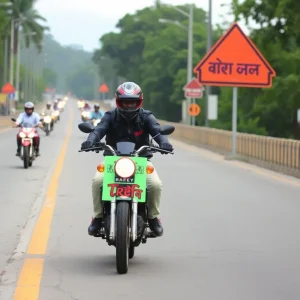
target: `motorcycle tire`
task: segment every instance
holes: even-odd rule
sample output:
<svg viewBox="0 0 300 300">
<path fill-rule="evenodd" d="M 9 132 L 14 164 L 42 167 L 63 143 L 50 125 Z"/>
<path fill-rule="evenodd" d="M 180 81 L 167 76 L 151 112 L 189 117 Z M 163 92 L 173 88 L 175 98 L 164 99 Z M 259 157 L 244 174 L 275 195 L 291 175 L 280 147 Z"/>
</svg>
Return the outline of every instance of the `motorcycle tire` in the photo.
<svg viewBox="0 0 300 300">
<path fill-rule="evenodd" d="M 24 167 L 26 170 L 29 166 L 29 148 L 27 147 L 23 147 L 23 159 Z"/>
<path fill-rule="evenodd" d="M 129 204 L 126 202 L 119 202 L 117 206 L 116 213 L 116 269 L 119 274 L 126 274 L 128 271 L 129 254 L 130 242 L 130 235 L 129 231 L 130 221 L 130 217 Z"/>
</svg>

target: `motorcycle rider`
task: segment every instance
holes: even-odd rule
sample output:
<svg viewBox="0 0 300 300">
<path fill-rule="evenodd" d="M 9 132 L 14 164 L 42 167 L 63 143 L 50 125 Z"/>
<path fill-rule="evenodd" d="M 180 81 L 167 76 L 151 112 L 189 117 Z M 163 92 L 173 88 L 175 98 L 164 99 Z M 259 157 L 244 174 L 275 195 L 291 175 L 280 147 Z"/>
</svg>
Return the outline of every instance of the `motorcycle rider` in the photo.
<svg viewBox="0 0 300 300">
<path fill-rule="evenodd" d="M 56 99 L 53 104 L 53 109 L 56 110 L 54 111 L 59 110 L 58 104 L 58 100 Z"/>
<path fill-rule="evenodd" d="M 54 122 L 52 115 L 54 111 L 54 109 L 50 106 L 52 106 L 50 102 L 49 101 L 46 105 L 46 107 L 42 113 L 42 115 L 49 116 L 51 117 L 51 120 L 50 129 L 53 130 Z"/>
<path fill-rule="evenodd" d="M 83 105 L 82 111 L 90 111 L 91 109 L 91 108 L 88 102 L 85 102 L 84 107 Z"/>
<path fill-rule="evenodd" d="M 160 125 L 154 116 L 151 111 L 142 109 L 143 99 L 143 93 L 140 87 L 133 82 L 125 82 L 116 89 L 116 108 L 106 112 L 100 123 L 96 126 L 94 131 L 90 133 L 86 141 L 82 143 L 81 148 L 83 150 L 91 147 L 105 136 L 107 144 L 115 148 L 117 142 L 126 141 L 136 143 L 136 150 L 144 145 L 149 145 L 149 134 L 153 137 L 159 133 L 160 129 Z M 159 209 L 162 187 L 162 183 L 155 169 L 152 174 L 147 174 L 147 187 L 149 191 L 148 206 L 149 228 L 158 236 L 163 235 L 163 229 L 158 217 L 160 212 Z M 101 228 L 102 218 L 102 207 L 100 189 L 103 183 L 103 173 L 97 172 L 92 181 L 92 189 L 94 213 L 94 217 L 88 229 L 89 235 L 94 235 Z M 158 135 L 154 139 L 162 149 L 169 151 L 173 151 L 173 147 L 169 142 L 166 136 Z M 144 156 L 149 159 L 153 156 L 151 152 L 147 151 Z M 152 164 L 148 159 L 148 166 Z M 109 155 L 108 153 L 104 152 L 104 155 Z"/>
<path fill-rule="evenodd" d="M 14 127 L 18 127 L 21 123 L 28 123 L 34 125 L 38 125 L 38 127 L 43 128 L 43 126 L 40 120 L 40 118 L 39 114 L 35 113 L 34 110 L 34 104 L 31 102 L 26 102 L 24 105 L 24 112 L 19 115 L 15 123 Z M 37 157 L 38 156 L 40 155 L 39 150 L 40 142 L 40 138 L 38 132 L 36 130 L 36 134 L 33 140 L 34 146 L 36 153 Z M 16 156 L 20 156 L 21 148 L 21 139 L 17 134 L 17 152 Z"/>
<path fill-rule="evenodd" d="M 91 112 L 90 117 L 91 120 L 97 119 L 101 119 L 104 115 L 104 113 L 100 110 L 100 106 L 99 104 L 95 104 L 94 106 L 94 110 L 95 111 Z"/>
</svg>

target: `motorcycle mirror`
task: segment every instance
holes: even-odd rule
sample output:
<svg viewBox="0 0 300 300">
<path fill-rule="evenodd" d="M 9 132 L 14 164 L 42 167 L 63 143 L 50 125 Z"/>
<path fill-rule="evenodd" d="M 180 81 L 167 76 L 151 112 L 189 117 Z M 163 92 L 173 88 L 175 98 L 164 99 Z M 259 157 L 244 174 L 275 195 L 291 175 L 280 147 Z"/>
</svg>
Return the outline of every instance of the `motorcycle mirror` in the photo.
<svg viewBox="0 0 300 300">
<path fill-rule="evenodd" d="M 40 118 L 40 122 L 43 122 L 44 120 L 44 118 Z"/>
<path fill-rule="evenodd" d="M 92 133 L 90 132 L 94 131 L 95 128 L 91 123 L 87 122 L 83 122 L 85 123 L 80 123 L 78 126 L 79 130 L 85 133 Z"/>
<path fill-rule="evenodd" d="M 16 119 L 15 118 L 11 118 L 12 121 L 16 122 Z"/>
<path fill-rule="evenodd" d="M 175 127 L 170 125 L 163 125 L 162 127 L 161 125 L 160 134 L 165 135 L 169 135 L 173 133 L 175 129 Z"/>
</svg>

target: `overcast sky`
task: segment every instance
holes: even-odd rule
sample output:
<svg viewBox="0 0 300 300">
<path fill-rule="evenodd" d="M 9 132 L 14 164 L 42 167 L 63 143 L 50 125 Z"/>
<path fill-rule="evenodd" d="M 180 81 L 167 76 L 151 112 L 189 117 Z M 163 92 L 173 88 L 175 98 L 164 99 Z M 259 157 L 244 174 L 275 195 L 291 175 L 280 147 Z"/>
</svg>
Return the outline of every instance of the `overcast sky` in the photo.
<svg viewBox="0 0 300 300">
<path fill-rule="evenodd" d="M 41 15 L 46 18 L 51 29 L 51 33 L 57 41 L 64 45 L 73 44 L 79 44 L 83 46 L 85 50 L 91 51 L 96 48 L 99 48 L 99 38 L 106 33 L 114 30 L 117 22 L 121 18 L 127 13 L 133 13 L 138 9 L 153 5 L 154 0 L 127 0 L 122 3 L 120 0 L 69 0 L 39 0 L 36 6 Z M 229 9 L 225 7 L 221 7 L 221 3 L 229 4 L 232 0 L 213 0 L 213 12 L 212 16 L 213 24 L 222 23 L 224 17 Z M 196 7 L 200 7 L 207 11 L 208 9 L 208 0 L 195 0 Z M 164 3 L 178 5 L 188 3 L 183 0 L 165 0 Z M 225 18 L 231 22 L 232 18 Z"/>
</svg>

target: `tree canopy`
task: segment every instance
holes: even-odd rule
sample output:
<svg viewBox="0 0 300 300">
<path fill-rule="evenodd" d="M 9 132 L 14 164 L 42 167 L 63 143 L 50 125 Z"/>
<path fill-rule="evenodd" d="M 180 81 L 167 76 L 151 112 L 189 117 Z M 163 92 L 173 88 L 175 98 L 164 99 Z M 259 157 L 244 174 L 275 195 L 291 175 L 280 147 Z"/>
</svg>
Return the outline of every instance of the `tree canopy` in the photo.
<svg viewBox="0 0 300 300">
<path fill-rule="evenodd" d="M 138 82 L 144 91 L 145 99 L 144 104 L 146 108 L 150 109 L 160 118 L 176 122 L 181 120 L 181 104 L 184 97 L 183 87 L 186 83 L 187 57 L 187 30 L 181 27 L 188 25 L 188 19 L 173 8 L 162 5 L 156 0 L 156 7 L 148 7 L 138 11 L 134 14 L 128 14 L 119 20 L 116 26 L 119 32 L 111 32 L 100 37 L 100 48 L 94 52 L 93 60 L 98 66 L 100 74 L 109 86 L 111 90 L 115 90 L 118 78 Z M 278 76 L 273 80 L 273 87 L 269 89 L 239 88 L 238 115 L 238 131 L 243 132 L 281 137 L 300 138 L 299 126 L 297 122 L 297 110 L 300 106 L 300 95 L 299 76 L 297 71 L 300 60 L 300 2 L 296 0 L 244 0 L 242 4 L 237 0 L 232 0 L 230 13 L 235 16 L 236 20 L 254 20 L 257 26 L 251 30 L 250 37 L 275 70 Z M 206 53 L 207 30 L 205 10 L 194 7 L 194 20 L 193 67 Z M 218 120 L 210 122 L 212 127 L 231 130 L 232 88 L 225 88 L 213 87 L 212 92 L 219 96 L 219 109 Z M 213 44 L 227 30 L 228 26 L 220 25 L 213 28 Z M 201 113 L 197 118 L 197 123 L 203 126 L 205 114 Z M 200 98 L 197 102 L 202 108 L 205 113 L 205 100 Z M 180 26 L 170 22 L 160 23 L 160 19 L 177 21 Z M 188 12 L 188 7 L 183 5 L 177 7 Z"/>
</svg>

